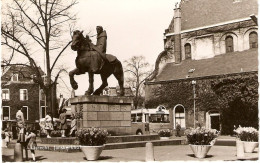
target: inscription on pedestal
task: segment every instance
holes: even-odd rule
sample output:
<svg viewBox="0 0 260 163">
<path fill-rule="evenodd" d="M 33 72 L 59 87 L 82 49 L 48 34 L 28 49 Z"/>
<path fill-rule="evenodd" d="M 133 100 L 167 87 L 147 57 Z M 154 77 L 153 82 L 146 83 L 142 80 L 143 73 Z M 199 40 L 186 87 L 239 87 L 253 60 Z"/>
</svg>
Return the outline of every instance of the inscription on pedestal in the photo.
<svg viewBox="0 0 260 163">
<path fill-rule="evenodd" d="M 71 100 L 71 104 L 75 107 L 75 111 L 79 113 L 82 112 L 82 120 L 78 120 L 78 122 L 81 122 L 81 125 L 78 125 L 79 129 L 81 128 L 98 127 L 102 128 L 106 128 L 110 131 L 112 131 L 115 133 L 121 134 L 125 133 L 130 130 L 131 124 L 131 113 L 132 101 L 133 103 L 132 97 L 128 97 L 94 96 L 79 96 L 81 97 L 72 98 Z"/>
</svg>

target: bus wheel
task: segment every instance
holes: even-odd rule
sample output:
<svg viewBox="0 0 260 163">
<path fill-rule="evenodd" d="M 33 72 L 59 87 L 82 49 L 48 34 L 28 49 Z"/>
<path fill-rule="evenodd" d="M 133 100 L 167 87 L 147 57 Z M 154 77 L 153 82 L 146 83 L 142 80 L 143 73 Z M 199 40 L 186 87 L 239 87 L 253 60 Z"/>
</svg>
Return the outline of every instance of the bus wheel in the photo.
<svg viewBox="0 0 260 163">
<path fill-rule="evenodd" d="M 136 135 L 143 135 L 142 131 L 143 130 L 139 129 L 136 131 Z"/>
</svg>

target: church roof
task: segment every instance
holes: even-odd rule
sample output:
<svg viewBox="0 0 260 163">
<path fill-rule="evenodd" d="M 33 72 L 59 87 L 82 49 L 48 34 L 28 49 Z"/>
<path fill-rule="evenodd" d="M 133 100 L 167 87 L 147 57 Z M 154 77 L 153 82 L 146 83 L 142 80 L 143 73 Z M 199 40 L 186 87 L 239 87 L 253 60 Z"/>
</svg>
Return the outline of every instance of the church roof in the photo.
<svg viewBox="0 0 260 163">
<path fill-rule="evenodd" d="M 177 80 L 180 79 L 193 78 L 209 76 L 229 74 L 244 72 L 258 71 L 258 49 L 250 49 L 252 50 L 247 50 L 242 52 L 238 52 L 228 53 L 216 56 L 213 58 L 206 59 L 200 60 L 183 60 L 180 64 L 170 63 L 166 64 L 163 68 L 160 74 L 155 78 L 154 82 L 159 81 Z"/>
<path fill-rule="evenodd" d="M 206 26 L 227 22 L 234 20 L 246 18 L 250 18 L 250 15 L 255 14 L 253 15 L 258 15 L 258 1 L 256 0 L 182 0 L 181 5 L 181 30 L 185 30 Z M 173 22 L 172 20 L 171 25 Z"/>
</svg>

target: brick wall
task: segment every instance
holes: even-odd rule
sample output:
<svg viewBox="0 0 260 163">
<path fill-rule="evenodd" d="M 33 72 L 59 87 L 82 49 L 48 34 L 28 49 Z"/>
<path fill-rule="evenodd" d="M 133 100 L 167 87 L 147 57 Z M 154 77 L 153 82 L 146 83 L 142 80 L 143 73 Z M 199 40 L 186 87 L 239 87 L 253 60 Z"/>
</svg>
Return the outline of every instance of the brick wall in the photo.
<svg viewBox="0 0 260 163">
<path fill-rule="evenodd" d="M 9 85 L 2 85 L 2 89 L 9 89 L 10 96 L 10 100 L 6 101 L 2 101 L 2 106 L 9 106 L 10 108 L 10 118 L 11 120 L 15 120 L 16 119 L 15 116 L 17 111 L 17 107 L 28 106 L 28 121 L 31 122 L 35 122 L 35 120 L 39 120 L 39 87 L 37 84 L 31 83 L 12 83 Z M 24 101 L 21 101 L 20 98 L 20 89 L 27 89 L 28 93 L 28 100 Z"/>
</svg>

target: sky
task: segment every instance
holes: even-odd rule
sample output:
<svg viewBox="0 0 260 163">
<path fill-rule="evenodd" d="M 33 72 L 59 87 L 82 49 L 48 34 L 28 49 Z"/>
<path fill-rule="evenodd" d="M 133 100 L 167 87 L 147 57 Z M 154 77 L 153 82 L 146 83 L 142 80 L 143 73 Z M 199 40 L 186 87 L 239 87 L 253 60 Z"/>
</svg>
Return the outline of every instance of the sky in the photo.
<svg viewBox="0 0 260 163">
<path fill-rule="evenodd" d="M 164 48 L 163 41 L 163 36 L 164 30 L 168 28 L 173 16 L 173 10 L 177 0 L 78 0 L 78 4 L 74 7 L 73 12 L 77 12 L 77 24 L 76 26 L 78 30 L 84 30 L 84 35 L 90 32 L 90 35 L 96 35 L 96 26 L 101 25 L 106 31 L 108 36 L 107 41 L 107 53 L 115 55 L 121 62 L 135 56 L 143 55 L 150 64 L 154 65 L 157 57 Z M 68 47 L 57 64 L 65 64 L 69 70 L 75 69 L 75 64 L 76 52 L 72 50 Z M 86 74 L 75 77 L 75 80 L 79 83 L 79 88 L 75 91 L 76 95 L 83 95 L 88 87 L 88 75 Z M 59 82 L 60 86 L 60 93 L 64 94 L 65 97 L 69 97 L 71 88 L 69 82 L 69 78 L 67 74 L 62 76 L 62 81 Z M 114 76 L 110 76 L 108 83 L 110 87 L 118 85 Z M 97 89 L 101 83 L 100 75 L 95 75 L 94 85 Z M 92 41 L 96 43 L 96 37 L 92 37 Z M 39 62 L 43 67 L 43 58 Z"/>
<path fill-rule="evenodd" d="M 107 41 L 107 53 L 115 55 L 122 62 L 136 55 L 143 55 L 150 64 L 154 65 L 158 55 L 164 49 L 163 40 L 163 36 L 164 30 L 168 28 L 173 16 L 173 11 L 176 0 L 79 0 L 79 4 L 75 7 L 78 13 L 78 18 L 77 25 L 80 30 L 84 30 L 85 34 L 89 32 L 94 35 L 96 32 L 95 27 L 100 24 L 106 31 L 108 36 Z M 76 91 L 76 94 L 82 94 L 85 90 L 81 88 L 81 81 L 85 81 L 86 77 L 79 77 L 79 90 Z M 116 86 L 117 82 L 112 75 L 108 80 L 109 86 Z M 97 88 L 101 82 L 100 77 L 95 74 L 95 88 Z M 95 42 L 97 38 L 93 37 L 91 41 Z"/>
</svg>

